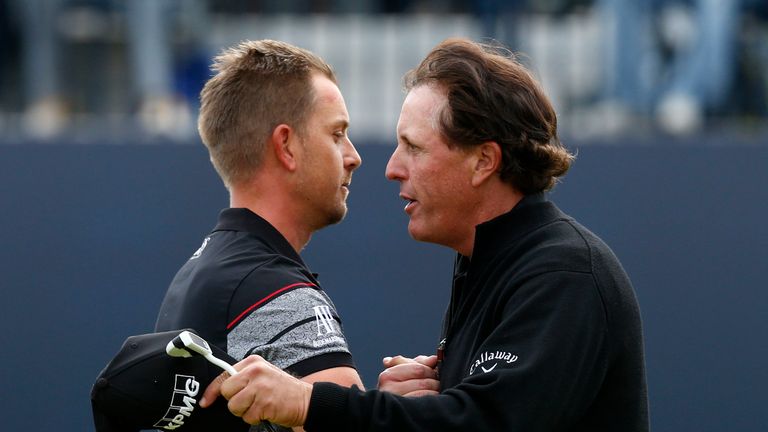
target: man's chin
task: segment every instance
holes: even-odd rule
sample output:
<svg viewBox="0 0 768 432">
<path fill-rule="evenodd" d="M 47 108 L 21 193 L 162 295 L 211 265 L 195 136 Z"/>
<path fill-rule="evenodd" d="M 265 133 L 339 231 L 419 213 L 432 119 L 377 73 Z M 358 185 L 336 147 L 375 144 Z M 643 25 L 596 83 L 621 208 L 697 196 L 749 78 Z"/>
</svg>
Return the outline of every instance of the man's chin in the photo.
<svg viewBox="0 0 768 432">
<path fill-rule="evenodd" d="M 411 221 L 408 226 L 408 231 L 411 238 L 417 241 L 426 242 L 430 242 L 428 235 L 421 230 L 417 227 Z"/>
<path fill-rule="evenodd" d="M 342 207 L 336 209 L 336 211 L 329 213 L 327 221 L 326 226 L 336 224 L 342 221 L 345 217 L 347 213 L 347 207 L 345 203 Z"/>
<path fill-rule="evenodd" d="M 439 236 L 440 232 L 435 231 L 434 229 L 430 230 L 426 230 L 422 227 L 415 225 L 411 222 L 408 226 L 408 231 L 411 238 L 417 241 L 439 245 L 451 248 L 453 248 L 453 245 L 447 242 L 448 238 L 444 236 Z"/>
</svg>

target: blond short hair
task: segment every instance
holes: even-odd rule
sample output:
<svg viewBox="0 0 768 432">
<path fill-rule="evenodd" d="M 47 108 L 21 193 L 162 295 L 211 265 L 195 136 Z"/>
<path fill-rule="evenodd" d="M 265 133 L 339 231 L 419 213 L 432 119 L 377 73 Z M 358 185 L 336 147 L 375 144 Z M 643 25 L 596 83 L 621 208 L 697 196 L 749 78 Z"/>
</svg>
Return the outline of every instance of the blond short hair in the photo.
<svg viewBox="0 0 768 432">
<path fill-rule="evenodd" d="M 286 124 L 303 134 L 306 121 L 313 105 L 315 95 L 312 84 L 312 75 L 321 74 L 336 83 L 336 77 L 331 67 L 318 56 L 306 50 L 284 42 L 269 40 L 253 41 L 245 41 L 225 50 L 215 58 L 212 68 L 215 74 L 205 85 L 200 95 L 201 105 L 198 123 L 199 133 L 209 152 L 213 165 L 227 187 L 246 181 L 251 177 L 260 164 L 266 141 L 276 126 Z"/>
</svg>

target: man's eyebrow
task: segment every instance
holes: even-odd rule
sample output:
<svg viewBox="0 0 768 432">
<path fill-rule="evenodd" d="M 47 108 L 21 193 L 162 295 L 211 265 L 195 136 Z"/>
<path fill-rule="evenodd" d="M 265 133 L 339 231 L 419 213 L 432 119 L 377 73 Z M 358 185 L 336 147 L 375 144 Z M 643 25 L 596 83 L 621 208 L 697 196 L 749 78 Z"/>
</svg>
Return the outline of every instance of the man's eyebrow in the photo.
<svg viewBox="0 0 768 432">
<path fill-rule="evenodd" d="M 398 134 L 398 140 L 402 142 L 403 144 L 407 145 L 411 144 L 411 141 L 410 141 L 405 133 L 402 133 Z"/>
<path fill-rule="evenodd" d="M 346 119 L 338 119 L 331 124 L 335 127 L 340 127 L 343 129 L 348 129 L 350 124 L 348 120 Z"/>
</svg>

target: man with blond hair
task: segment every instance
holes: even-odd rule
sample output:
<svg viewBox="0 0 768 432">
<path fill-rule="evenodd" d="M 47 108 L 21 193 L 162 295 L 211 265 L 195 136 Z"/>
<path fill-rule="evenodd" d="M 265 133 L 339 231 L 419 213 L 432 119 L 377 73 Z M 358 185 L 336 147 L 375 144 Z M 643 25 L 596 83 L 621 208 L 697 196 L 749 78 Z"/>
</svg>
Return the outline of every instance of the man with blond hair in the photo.
<svg viewBox="0 0 768 432">
<path fill-rule="evenodd" d="M 243 42 L 215 57 L 214 74 L 202 91 L 198 129 L 213 164 L 229 192 L 230 206 L 219 213 L 218 223 L 177 273 L 162 302 L 156 324 L 156 332 L 190 328 L 237 360 L 255 353 L 307 383 L 322 381 L 362 386 L 341 328 L 341 321 L 333 304 L 299 254 L 315 231 L 343 220 L 353 172 L 362 162 L 348 136 L 349 116 L 332 68 L 313 53 L 280 41 L 262 40 Z"/>
</svg>

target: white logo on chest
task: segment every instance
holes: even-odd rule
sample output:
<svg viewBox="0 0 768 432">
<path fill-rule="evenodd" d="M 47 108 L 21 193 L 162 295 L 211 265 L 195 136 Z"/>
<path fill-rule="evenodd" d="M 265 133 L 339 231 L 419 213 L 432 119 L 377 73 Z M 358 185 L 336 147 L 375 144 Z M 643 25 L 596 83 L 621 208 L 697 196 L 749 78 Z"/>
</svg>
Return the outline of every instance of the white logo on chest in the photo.
<svg viewBox="0 0 768 432">
<path fill-rule="evenodd" d="M 483 352 L 472 364 L 469 371 L 469 375 L 472 375 L 479 366 L 483 373 L 488 373 L 492 371 L 497 367 L 499 363 L 503 363 L 510 364 L 518 360 L 518 356 L 509 352 L 501 351 L 497 351 L 493 352 Z"/>
</svg>

